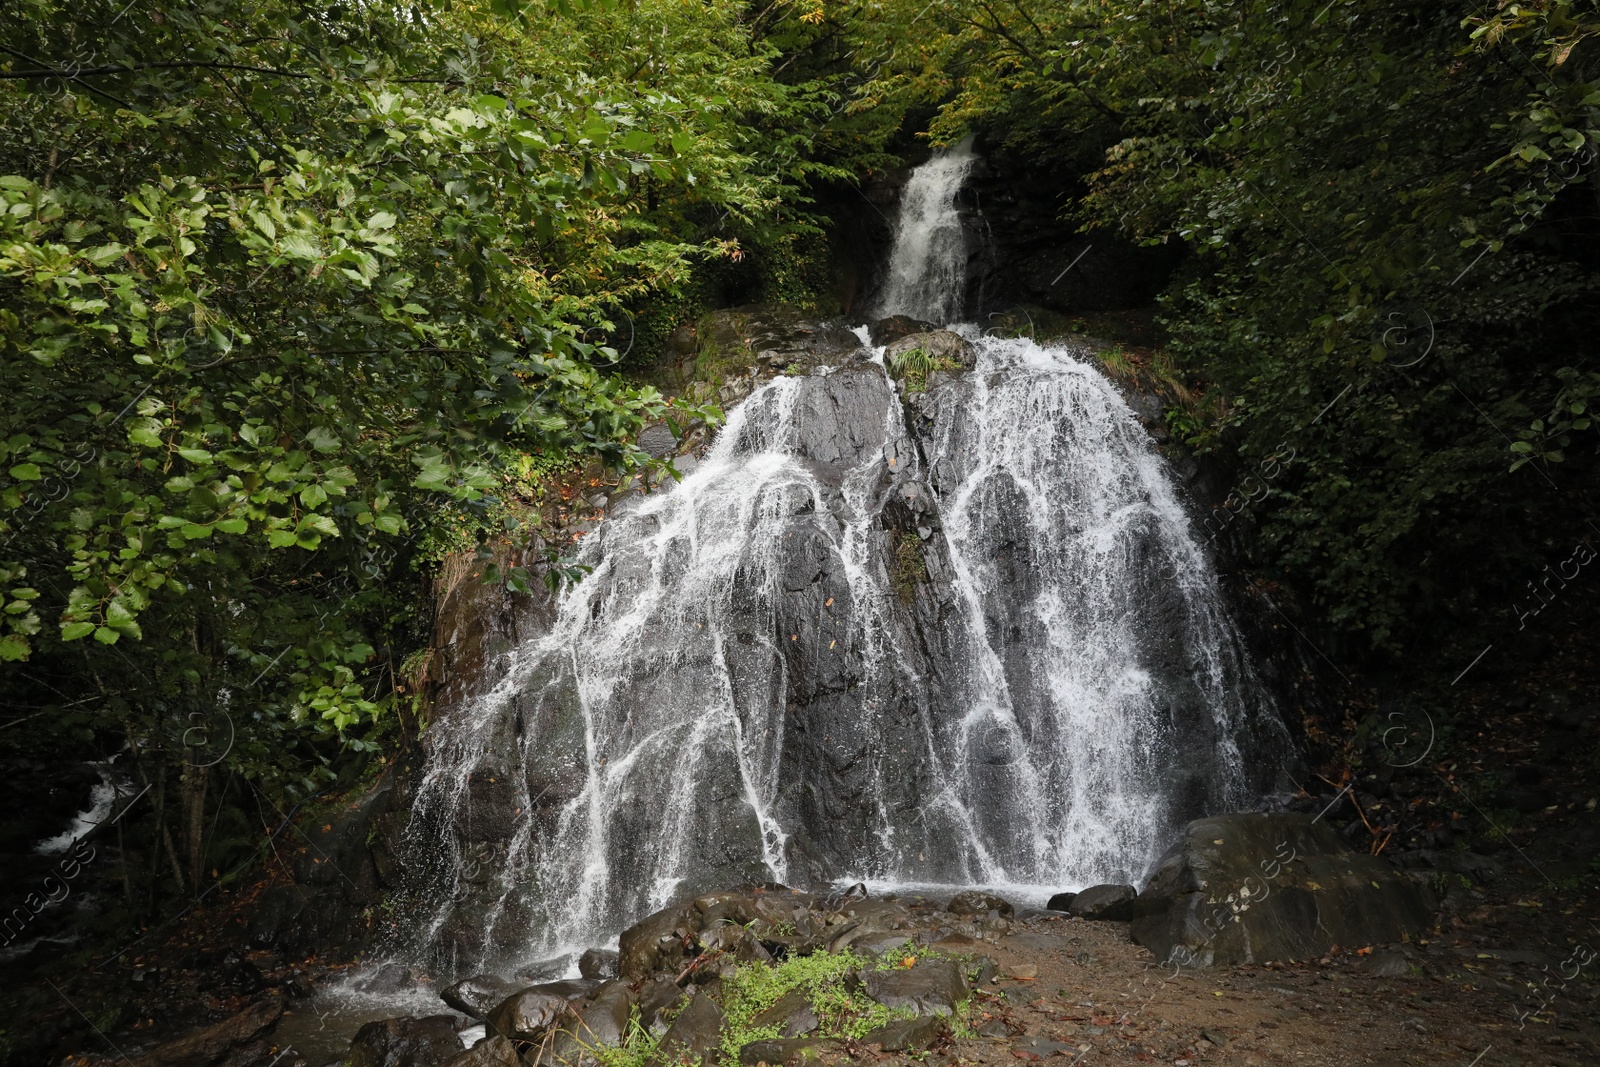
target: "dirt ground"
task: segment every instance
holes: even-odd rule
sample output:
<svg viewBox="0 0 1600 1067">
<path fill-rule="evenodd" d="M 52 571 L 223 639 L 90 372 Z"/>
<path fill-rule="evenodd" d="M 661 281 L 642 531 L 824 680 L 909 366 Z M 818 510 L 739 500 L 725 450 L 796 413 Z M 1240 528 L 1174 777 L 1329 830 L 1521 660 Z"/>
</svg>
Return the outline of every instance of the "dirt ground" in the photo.
<svg viewBox="0 0 1600 1067">
<path fill-rule="evenodd" d="M 1565 987 L 1557 973 L 1565 960 L 1570 975 L 1580 955 L 1557 958 L 1529 945 L 1529 923 L 1545 923 L 1533 901 L 1485 905 L 1459 927 L 1424 943 L 1334 956 L 1310 963 L 1181 971 L 1159 968 L 1152 954 L 1129 940 L 1126 924 L 1034 915 L 987 950 L 1003 975 L 979 994 L 989 1021 L 979 1029 L 993 1035 L 958 1040 L 931 1059 L 987 1065 L 1047 1060 L 1059 1064 L 1153 1063 L 1315 1067 L 1354 1064 L 1591 1067 L 1600 1063 L 1600 990 L 1592 978 L 1600 963 L 1592 962 Z M 1562 988 L 1543 1005 L 1527 984 L 1554 976 L 1548 989 Z M 1003 976 L 1028 973 L 1037 968 L 1031 981 Z M 1583 922 L 1574 909 L 1564 926 Z"/>
</svg>

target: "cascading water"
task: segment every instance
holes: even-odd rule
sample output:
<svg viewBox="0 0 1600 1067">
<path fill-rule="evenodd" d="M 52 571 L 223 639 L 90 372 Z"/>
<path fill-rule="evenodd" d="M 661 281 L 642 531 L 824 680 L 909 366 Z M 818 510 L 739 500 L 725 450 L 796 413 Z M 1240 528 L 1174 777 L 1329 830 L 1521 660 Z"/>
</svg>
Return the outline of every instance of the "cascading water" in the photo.
<svg viewBox="0 0 1600 1067">
<path fill-rule="evenodd" d="M 904 189 L 883 293 L 879 301 L 880 316 L 903 315 L 937 324 L 960 320 L 965 289 L 966 243 L 961 217 L 954 201 L 977 159 L 973 149 L 973 138 L 968 137 L 953 148 L 940 152 L 913 172 Z"/>
<path fill-rule="evenodd" d="M 442 714 L 429 735 L 429 761 L 415 798 L 412 840 L 433 859 L 435 906 L 423 947 L 449 970 L 556 956 L 595 943 L 683 893 L 749 880 L 812 883 L 849 876 L 883 882 L 1064 887 L 1137 878 L 1185 819 L 1242 802 L 1257 788 L 1241 749 L 1273 745 L 1281 728 L 1254 681 L 1215 592 L 1215 579 L 1159 457 L 1114 387 L 1071 351 L 964 331 L 976 368 L 902 397 L 875 353 L 805 377 L 776 377 L 736 409 L 700 468 L 674 488 L 616 506 L 579 554 L 593 573 L 561 594 L 552 623 L 508 652 L 491 688 Z M 946 270 L 927 308 L 953 306 L 960 279 Z M 970 148 L 925 165 L 941 174 L 970 165 Z"/>
</svg>

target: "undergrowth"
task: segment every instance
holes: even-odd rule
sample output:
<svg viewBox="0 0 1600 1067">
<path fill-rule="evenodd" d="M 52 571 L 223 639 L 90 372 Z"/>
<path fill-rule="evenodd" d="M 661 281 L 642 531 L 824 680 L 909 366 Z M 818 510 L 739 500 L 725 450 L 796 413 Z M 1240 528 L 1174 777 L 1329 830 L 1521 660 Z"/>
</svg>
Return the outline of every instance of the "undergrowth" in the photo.
<svg viewBox="0 0 1600 1067">
<path fill-rule="evenodd" d="M 955 371 L 961 369 L 959 362 L 948 357 L 937 356 L 920 347 L 916 347 L 889 355 L 887 362 L 892 373 L 903 382 L 907 393 L 918 393 L 926 391 L 928 379 L 934 371 Z"/>
<path fill-rule="evenodd" d="M 915 1013 L 905 1009 L 892 1009 L 871 999 L 859 987 L 852 989 L 848 977 L 865 971 L 898 969 L 922 960 L 957 958 L 919 947 L 914 954 L 893 952 L 881 959 L 868 958 L 849 951 L 817 953 L 788 959 L 776 965 L 758 962 L 745 963 L 721 981 L 721 1005 L 725 1015 L 717 1058 L 723 1063 L 738 1063 L 741 1048 L 755 1041 L 781 1038 L 778 1026 L 753 1026 L 752 1020 L 794 990 L 803 992 L 820 1023 L 807 1037 L 823 1039 L 859 1039 L 875 1029 L 896 1020 L 913 1018 Z M 643 1029 L 635 1008 L 624 1045 L 588 1050 L 601 1067 L 643 1067 L 657 1052 L 661 1038 Z M 971 1035 L 970 1000 L 962 1002 L 949 1022 L 954 1033 Z"/>
</svg>

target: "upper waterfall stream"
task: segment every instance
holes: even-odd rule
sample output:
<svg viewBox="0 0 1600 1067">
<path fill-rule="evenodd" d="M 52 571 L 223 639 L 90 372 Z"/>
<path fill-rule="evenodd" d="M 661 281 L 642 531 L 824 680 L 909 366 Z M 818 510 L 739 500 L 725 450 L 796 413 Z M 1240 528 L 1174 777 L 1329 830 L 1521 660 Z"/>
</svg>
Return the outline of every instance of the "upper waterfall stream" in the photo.
<svg viewBox="0 0 1600 1067">
<path fill-rule="evenodd" d="M 1076 351 L 962 329 L 977 357 L 970 374 L 937 376 L 925 393 L 902 394 L 874 349 L 839 367 L 771 379 L 734 410 L 699 468 L 674 487 L 615 506 L 578 555 L 593 572 L 561 593 L 552 621 L 503 655 L 483 691 L 442 713 L 432 729 L 411 832 L 435 895 L 420 949 L 451 971 L 562 955 L 595 943 L 684 893 L 737 882 L 855 880 L 1065 888 L 1138 878 L 1185 820 L 1246 801 L 1256 789 L 1244 752 L 1281 730 L 1241 653 L 1216 591 L 1215 577 L 1159 455 L 1114 386 Z M 904 217 L 895 260 L 921 258 L 929 307 L 958 309 L 963 249 Z M 972 158 L 969 145 L 917 171 L 902 213 L 922 212 L 939 196 L 946 209 Z"/>
</svg>

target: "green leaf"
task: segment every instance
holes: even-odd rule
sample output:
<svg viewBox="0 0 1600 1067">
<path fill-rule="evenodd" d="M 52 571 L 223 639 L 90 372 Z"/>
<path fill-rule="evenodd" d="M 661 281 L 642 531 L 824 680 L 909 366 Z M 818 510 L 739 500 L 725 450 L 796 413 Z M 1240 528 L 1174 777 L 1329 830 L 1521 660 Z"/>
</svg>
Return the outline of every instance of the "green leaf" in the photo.
<svg viewBox="0 0 1600 1067">
<path fill-rule="evenodd" d="M 80 639 L 95 631 L 95 624 L 88 622 L 71 622 L 62 624 L 60 628 L 62 640 L 68 642 Z"/>
<path fill-rule="evenodd" d="M 8 472 L 11 477 L 19 481 L 38 481 L 42 477 L 40 469 L 36 463 L 24 463 L 11 467 Z"/>
</svg>

